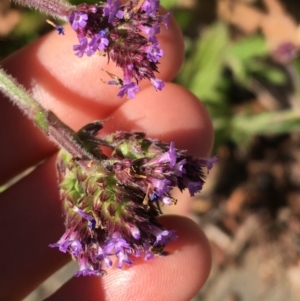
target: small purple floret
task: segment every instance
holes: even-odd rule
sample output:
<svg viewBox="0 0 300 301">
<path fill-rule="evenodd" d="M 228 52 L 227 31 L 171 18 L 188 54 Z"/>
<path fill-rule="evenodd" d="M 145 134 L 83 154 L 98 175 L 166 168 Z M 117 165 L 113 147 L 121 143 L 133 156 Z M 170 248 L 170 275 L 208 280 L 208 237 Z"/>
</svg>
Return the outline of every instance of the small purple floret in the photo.
<svg viewBox="0 0 300 301">
<path fill-rule="evenodd" d="M 160 33 L 160 26 L 157 24 L 154 25 L 147 30 L 148 40 L 152 43 L 157 43 L 157 40 L 156 35 Z"/>
<path fill-rule="evenodd" d="M 86 24 L 87 24 L 88 16 L 87 14 L 79 12 L 74 12 L 70 15 L 70 19 L 71 25 L 74 30 L 78 30 L 80 27 L 81 29 L 85 28 Z"/>
<path fill-rule="evenodd" d="M 103 30 L 98 33 L 98 34 L 93 37 L 89 44 L 89 46 L 93 54 L 98 50 L 102 52 L 106 49 L 105 48 L 109 45 L 109 40 L 107 39 L 107 35 L 106 31 Z"/>
<path fill-rule="evenodd" d="M 162 16 L 160 16 L 160 23 L 162 23 L 168 30 L 168 25 L 171 14 L 171 12 L 168 12 L 168 13 Z"/>
<path fill-rule="evenodd" d="M 152 227 L 151 228 L 151 232 L 155 235 L 156 239 L 154 246 L 158 246 L 159 245 L 164 246 L 168 244 L 171 240 L 175 240 L 177 239 L 177 235 L 174 233 L 177 231 L 173 230 L 162 230 L 154 226 Z"/>
<path fill-rule="evenodd" d="M 170 143 L 170 147 L 168 152 L 170 159 L 170 167 L 174 167 L 176 162 L 177 156 L 176 150 L 175 147 L 175 143 L 173 141 Z"/>
<path fill-rule="evenodd" d="M 151 78 L 150 80 L 154 87 L 157 92 L 157 90 L 161 90 L 163 89 L 165 85 L 163 81 L 159 79 L 155 78 Z"/>
<path fill-rule="evenodd" d="M 127 253 L 123 252 L 119 252 L 118 254 L 117 252 L 117 256 L 119 260 L 118 263 L 118 268 L 122 269 L 121 268 L 123 267 L 123 263 L 126 263 L 127 265 L 131 265 L 133 262 L 129 257 Z"/>
<path fill-rule="evenodd" d="M 152 45 L 148 46 L 146 50 L 147 54 L 147 58 L 151 61 L 155 63 L 162 57 L 163 57 L 163 51 L 160 47 L 158 43 L 154 43 L 156 44 L 150 44 Z"/>
<path fill-rule="evenodd" d="M 152 185 L 155 189 L 156 193 L 161 197 L 162 196 L 167 192 L 170 190 L 169 187 L 170 181 L 167 179 L 159 179 L 153 178 L 150 180 Z"/>
<path fill-rule="evenodd" d="M 69 252 L 75 257 L 79 256 L 80 253 L 82 249 L 82 245 L 80 242 L 80 236 L 78 232 L 74 231 L 71 229 L 67 229 L 63 236 L 61 238 L 57 243 L 48 245 L 51 247 L 58 247 L 60 251 L 64 253 Z"/>
<path fill-rule="evenodd" d="M 147 260 L 152 260 L 154 258 L 154 254 L 150 251 L 146 249 L 147 251 L 145 253 L 144 259 Z"/>
<path fill-rule="evenodd" d="M 64 28 L 62 26 L 58 25 L 56 26 L 55 27 L 55 28 L 58 32 L 59 35 L 65 35 Z"/>
<path fill-rule="evenodd" d="M 73 47 L 74 52 L 75 50 L 75 55 L 76 55 L 81 58 L 86 52 L 88 48 L 88 41 L 86 37 L 83 37 L 79 39 L 79 43 L 81 44 L 78 45 L 74 45 Z"/>
<path fill-rule="evenodd" d="M 106 245 L 104 249 L 105 249 L 105 253 L 110 254 L 116 254 L 120 252 L 124 252 L 124 249 L 129 248 L 130 246 L 127 242 L 126 240 L 121 237 L 120 233 L 116 232 L 112 235 L 112 237 L 106 241 Z M 114 251 L 116 252 L 113 252 Z"/>
<path fill-rule="evenodd" d="M 187 178 L 188 177 L 183 177 L 183 181 L 185 184 L 185 185 L 188 189 L 191 196 L 194 196 L 197 192 L 201 191 L 202 187 L 202 183 L 199 181 L 192 181 Z"/>
<path fill-rule="evenodd" d="M 79 214 L 80 216 L 88 221 L 88 225 L 90 229 L 94 230 L 96 225 L 96 222 L 94 218 L 90 215 L 85 212 L 79 208 L 75 206 L 74 206 L 73 210 Z"/>
<path fill-rule="evenodd" d="M 141 234 L 137 226 L 133 224 L 129 224 L 128 226 L 132 236 L 136 239 L 138 240 L 139 238 L 140 240 Z"/>
<path fill-rule="evenodd" d="M 101 275 L 102 275 L 102 273 L 100 269 L 99 270 L 95 270 L 94 267 L 90 264 L 86 255 L 84 255 L 80 258 L 78 258 L 79 267 L 79 271 L 74 275 L 77 277 L 81 275 L 85 276 L 92 275 L 96 276 Z"/>
<path fill-rule="evenodd" d="M 214 164 L 218 161 L 218 159 L 215 155 L 214 157 L 207 159 L 207 164 L 206 164 L 208 171 L 209 172 L 212 168 Z"/>
<path fill-rule="evenodd" d="M 172 205 L 173 201 L 172 203 L 172 198 L 167 196 L 166 196 L 162 198 L 163 205 L 164 204 L 168 206 Z"/>
<path fill-rule="evenodd" d="M 184 168 L 185 162 L 186 164 L 186 159 L 183 159 L 181 160 L 175 164 L 174 168 L 174 172 L 176 176 L 181 177 L 182 177 L 182 175 L 187 171 Z"/>
<path fill-rule="evenodd" d="M 114 21 L 115 16 L 120 19 L 122 19 L 124 14 L 121 10 L 119 10 L 121 3 L 119 0 L 108 0 L 107 2 L 107 6 L 105 6 L 103 10 L 103 14 L 104 16 L 108 16 L 108 22 L 111 23 Z"/>
<path fill-rule="evenodd" d="M 147 13 L 145 14 L 151 15 L 155 15 L 155 12 L 156 14 L 158 7 L 159 9 L 159 1 L 157 0 L 145 0 L 143 4 L 142 5 L 142 9 Z"/>
<path fill-rule="evenodd" d="M 113 266 L 112 265 L 112 261 L 109 256 L 111 255 L 109 254 L 107 254 L 104 249 L 100 246 L 98 246 L 97 255 L 96 253 L 95 259 L 101 261 L 102 259 L 107 267 Z"/>
<path fill-rule="evenodd" d="M 154 202 L 158 201 L 160 197 L 156 192 L 153 192 L 149 194 L 149 197 L 150 201 Z"/>
<path fill-rule="evenodd" d="M 177 155 L 174 142 L 171 142 L 170 145 L 169 150 L 165 152 L 160 156 L 148 162 L 148 165 L 158 164 L 165 163 L 169 163 L 170 167 L 172 168 L 175 166 L 177 158 Z"/>
<path fill-rule="evenodd" d="M 123 97 L 126 94 L 129 99 L 135 98 L 135 92 L 141 91 L 137 84 L 133 82 L 129 82 L 128 84 L 123 84 L 125 85 L 121 86 L 120 90 L 117 96 L 119 97 Z"/>
</svg>

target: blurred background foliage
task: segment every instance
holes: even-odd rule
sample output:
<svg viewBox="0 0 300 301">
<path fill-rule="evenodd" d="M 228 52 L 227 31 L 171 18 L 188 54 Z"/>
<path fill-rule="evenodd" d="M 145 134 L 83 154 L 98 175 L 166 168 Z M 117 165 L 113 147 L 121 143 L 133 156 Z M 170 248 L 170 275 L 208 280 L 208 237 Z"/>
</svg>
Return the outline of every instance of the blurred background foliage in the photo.
<svg viewBox="0 0 300 301">
<path fill-rule="evenodd" d="M 300 38 L 300 1 L 286 0 L 161 0 L 162 5 L 171 11 L 181 27 L 186 47 L 186 61 L 175 81 L 191 90 L 206 106 L 212 117 L 215 133 L 215 141 L 213 153 L 218 155 L 220 161 L 213 170 L 201 195 L 193 201 L 193 215 L 202 226 L 211 243 L 215 263 L 209 282 L 195 299 L 208 301 L 299 300 L 300 292 L 300 137 L 300 60 L 299 56 Z M 52 29 L 43 15 L 11 4 L 9 0 L 0 0 L 0 60 Z M 79 4 L 81 0 L 72 0 L 72 4 Z"/>
<path fill-rule="evenodd" d="M 259 1 L 225 0 L 213 1 L 209 4 L 205 1 L 194 1 L 164 0 L 166 7 L 171 7 L 183 31 L 186 44 L 186 62 L 176 81 L 185 86 L 198 96 L 206 105 L 212 117 L 215 131 L 215 150 L 226 141 L 233 141 L 240 146 L 246 146 L 254 135 L 267 134 L 281 134 L 297 131 L 300 124 L 299 115 L 297 111 L 300 99 L 297 92 L 299 83 L 299 60 L 297 56 L 299 44 L 299 29 L 294 17 L 287 12 L 284 7 L 276 0 Z M 204 19 L 200 19 L 205 14 Z"/>
</svg>

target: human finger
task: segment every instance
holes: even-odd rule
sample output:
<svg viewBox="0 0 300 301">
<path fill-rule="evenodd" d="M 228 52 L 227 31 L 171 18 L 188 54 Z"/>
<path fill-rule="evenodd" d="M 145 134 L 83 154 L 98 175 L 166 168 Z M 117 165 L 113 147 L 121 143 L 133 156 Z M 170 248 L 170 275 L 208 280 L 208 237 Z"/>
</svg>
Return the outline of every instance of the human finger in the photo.
<svg viewBox="0 0 300 301">
<path fill-rule="evenodd" d="M 192 154 L 202 157 L 207 157 L 211 150 L 213 142 L 213 131 L 211 119 L 205 107 L 196 96 L 183 87 L 179 85 L 171 83 L 166 83 L 165 89 L 157 94 L 151 87 L 146 88 L 138 94 L 136 100 L 123 103 L 110 117 L 108 121 L 104 123 L 102 134 L 112 133 L 118 130 L 131 131 L 141 131 L 146 132 L 149 137 L 158 139 L 165 142 L 169 142 L 174 141 L 177 148 L 187 150 Z"/>
</svg>

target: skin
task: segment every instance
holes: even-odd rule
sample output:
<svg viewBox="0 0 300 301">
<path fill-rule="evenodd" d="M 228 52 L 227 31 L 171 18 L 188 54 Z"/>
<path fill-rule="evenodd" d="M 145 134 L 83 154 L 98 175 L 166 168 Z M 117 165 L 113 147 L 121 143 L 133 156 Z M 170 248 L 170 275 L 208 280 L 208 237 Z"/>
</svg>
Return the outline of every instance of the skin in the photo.
<svg viewBox="0 0 300 301">
<path fill-rule="evenodd" d="M 120 72 L 112 65 L 107 65 L 107 59 L 97 56 L 79 59 L 72 52 L 72 45 L 77 43 L 75 35 L 70 28 L 66 26 L 66 36 L 60 36 L 55 32 L 45 36 L 34 43 L 20 50 L 2 62 L 3 68 L 21 82 L 43 106 L 53 111 L 67 124 L 76 130 L 92 120 L 110 118 L 105 124 L 103 134 L 119 130 L 146 132 L 149 137 L 156 138 L 167 142 L 174 141 L 176 147 L 188 150 L 192 154 L 202 157 L 208 157 L 213 141 L 213 134 L 211 122 L 206 110 L 199 100 L 184 88 L 169 82 L 176 76 L 183 62 L 183 40 L 176 22 L 172 19 L 168 30 L 162 29 L 159 39 L 166 56 L 161 60 L 159 77 L 167 83 L 163 92 L 157 92 L 146 81 L 142 85 L 142 89 L 133 100 L 121 99 L 117 97 L 117 89 L 102 83 L 101 79 L 110 79 L 105 72 L 101 72 L 101 68 L 116 73 Z M 0 272 L 0 300 L 21 300 L 54 272 L 70 260 L 69 256 L 47 246 L 57 241 L 64 232 L 55 169 L 55 154 L 57 149 L 42 132 L 3 96 L 0 102 L 0 179 L 1 185 L 23 170 L 42 161 L 34 171 L 0 195 Z M 184 216 L 163 216 L 160 221 L 168 229 L 176 229 L 179 237 L 177 241 L 170 243 L 166 250 L 172 253 L 166 257 L 159 257 L 149 262 L 136 260 L 133 266 L 120 269 L 113 268 L 108 270 L 108 275 L 102 278 L 92 276 L 73 278 L 47 300 L 190 300 L 203 285 L 209 273 L 211 262 L 210 248 L 204 234 L 194 222 Z M 186 192 L 179 199 L 179 203 L 189 202 Z M 179 206 L 179 215 L 185 210 Z"/>
</svg>

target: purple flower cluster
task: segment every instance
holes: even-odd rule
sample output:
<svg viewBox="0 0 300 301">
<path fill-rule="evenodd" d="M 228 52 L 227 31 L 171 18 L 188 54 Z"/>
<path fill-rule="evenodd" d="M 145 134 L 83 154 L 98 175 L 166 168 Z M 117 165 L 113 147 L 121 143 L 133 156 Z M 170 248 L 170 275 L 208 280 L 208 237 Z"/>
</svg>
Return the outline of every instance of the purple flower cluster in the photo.
<svg viewBox="0 0 300 301">
<path fill-rule="evenodd" d="M 80 267 L 77 275 L 105 275 L 105 267 L 113 266 L 113 257 L 117 262 L 117 267 L 122 268 L 124 264 L 129 265 L 133 264 L 135 257 L 142 257 L 147 261 L 158 255 L 165 254 L 164 248 L 170 241 L 176 239 L 175 230 L 166 230 L 156 219 L 161 213 L 161 206 L 175 204 L 176 200 L 171 196 L 170 192 L 174 187 L 178 187 L 182 190 L 187 188 L 192 195 L 201 190 L 204 180 L 203 168 L 210 170 L 217 158 L 207 159 L 196 158 L 176 149 L 173 142 L 169 145 L 158 141 L 146 138 L 143 133 L 132 133 L 118 132 L 100 139 L 95 136 L 102 125 L 92 124 L 85 127 L 78 135 L 84 145 L 89 145 L 89 150 L 83 158 L 72 158 L 66 151 L 61 151 L 57 163 L 60 185 L 60 193 L 66 217 L 66 231 L 59 241 L 50 247 L 57 247 L 64 253 L 69 252 L 78 263 Z M 101 144 L 113 150 L 111 157 L 106 157 L 100 149 Z"/>
<path fill-rule="evenodd" d="M 159 0 L 130 0 L 125 4 L 121 4 L 121 0 L 108 0 L 107 3 L 96 5 L 81 4 L 71 11 L 69 18 L 70 24 L 77 34 L 79 44 L 73 46 L 76 56 L 81 57 L 84 55 L 91 56 L 97 53 L 107 56 L 108 61 L 111 60 L 123 70 L 123 78 L 118 78 L 109 82 L 110 85 L 117 85 L 121 88 L 117 96 L 122 97 L 126 94 L 128 98 L 135 98 L 135 92 L 139 91 L 139 82 L 144 79 L 150 80 L 156 90 L 162 90 L 164 86 L 163 81 L 156 78 L 155 72 L 158 72 L 158 64 L 159 60 L 163 55 L 163 50 L 161 49 L 156 36 L 160 31 L 160 24 L 167 26 L 168 18 L 169 14 L 161 17 L 158 12 L 159 4 Z"/>
<path fill-rule="evenodd" d="M 287 41 L 278 45 L 276 49 L 274 50 L 272 54 L 275 60 L 281 63 L 285 64 L 289 63 L 295 59 L 298 55 L 299 51 L 298 47 L 292 42 Z"/>
</svg>

